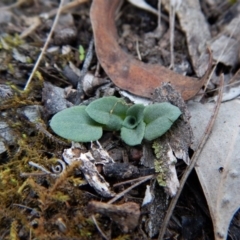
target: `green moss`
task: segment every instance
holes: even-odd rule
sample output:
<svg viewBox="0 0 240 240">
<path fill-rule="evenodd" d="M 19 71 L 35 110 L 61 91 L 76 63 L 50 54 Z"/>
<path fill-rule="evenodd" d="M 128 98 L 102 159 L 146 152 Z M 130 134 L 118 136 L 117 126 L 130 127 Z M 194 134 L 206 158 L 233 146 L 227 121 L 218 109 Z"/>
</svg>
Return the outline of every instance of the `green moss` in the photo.
<svg viewBox="0 0 240 240">
<path fill-rule="evenodd" d="M 156 159 L 154 159 L 154 164 L 155 172 L 158 173 L 157 178 L 158 184 L 161 186 L 165 187 L 166 185 L 167 176 L 168 172 L 168 167 L 165 159 L 164 158 L 166 155 L 167 150 L 165 150 L 161 143 L 159 139 L 157 139 L 153 142 L 152 146 L 154 153 L 156 157 Z"/>
<path fill-rule="evenodd" d="M 154 149 L 154 153 L 157 159 L 160 159 L 161 157 L 163 148 L 162 147 L 160 143 L 156 140 L 154 142 L 153 140 L 152 148 Z"/>
<path fill-rule="evenodd" d="M 11 72 L 12 76 L 15 72 L 13 64 L 9 63 L 8 66 L 8 70 L 10 74 Z"/>
<path fill-rule="evenodd" d="M 23 44 L 24 42 L 25 41 L 21 38 L 20 37 L 18 34 L 16 34 L 12 36 L 13 35 L 8 35 L 8 34 L 4 36 L 3 39 L 10 49 L 17 47 Z"/>
<path fill-rule="evenodd" d="M 51 196 L 54 200 L 61 202 L 65 202 L 69 200 L 70 200 L 70 197 L 68 195 L 61 193 L 63 192 L 57 191 Z"/>
<path fill-rule="evenodd" d="M 125 235 L 121 235 L 116 238 L 112 239 L 115 240 L 130 240 L 131 238 L 131 236 L 127 234 Z"/>
<path fill-rule="evenodd" d="M 155 158 L 154 163 L 155 172 L 158 173 L 157 178 L 158 183 L 159 185 L 165 187 L 166 185 L 167 173 L 166 169 L 167 170 L 162 161 L 160 161 L 156 159 Z"/>
</svg>

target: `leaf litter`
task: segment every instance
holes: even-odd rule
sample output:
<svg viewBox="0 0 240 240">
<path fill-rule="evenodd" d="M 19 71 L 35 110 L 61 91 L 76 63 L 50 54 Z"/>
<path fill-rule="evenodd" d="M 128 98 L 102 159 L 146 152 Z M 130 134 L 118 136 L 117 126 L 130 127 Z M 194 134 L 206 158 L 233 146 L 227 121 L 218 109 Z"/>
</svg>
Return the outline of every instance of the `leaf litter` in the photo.
<svg viewBox="0 0 240 240">
<path fill-rule="evenodd" d="M 63 27 L 63 35 L 56 34 L 48 44 L 51 48 L 60 45 L 52 52 L 45 51 L 37 71 L 32 71 L 33 64 L 39 52 L 38 47 L 44 43 L 47 37 L 45 30 L 49 31 L 48 21 L 57 13 L 56 7 L 43 1 L 44 10 L 36 7 L 31 17 L 28 12 L 32 5 L 17 4 L 10 7 L 8 11 L 14 14 L 12 25 L 3 19 L 2 30 L 10 35 L 1 35 L 1 89 L 1 119 L 2 123 L 0 144 L 1 148 L 1 202 L 0 235 L 7 240 L 9 235 L 28 240 L 30 232 L 35 236 L 54 239 L 58 236 L 72 238 L 77 237 L 83 239 L 89 238 L 99 239 L 98 230 L 103 237 L 115 238 L 120 237 L 146 236 L 153 238 L 157 235 L 171 199 L 169 195 L 178 189 L 165 191 L 158 183 L 152 180 L 154 171 L 154 160 L 159 152 L 154 152 L 151 144 L 145 143 L 141 146 L 131 147 L 123 145 L 117 134 L 106 132 L 101 140 L 103 148 L 95 150 L 94 160 L 98 156 L 99 162 L 94 164 L 89 158 L 85 163 L 94 169 L 94 177 L 88 179 L 84 166 L 77 162 L 67 167 L 61 159 L 64 146 L 71 143 L 55 138 L 46 127 L 51 116 L 57 108 L 68 107 L 75 104 L 76 79 L 73 88 L 69 88 L 73 75 L 63 75 L 63 67 L 70 64 L 76 68 L 83 68 L 83 57 L 79 58 L 79 45 L 88 50 L 91 38 L 89 12 L 90 4 L 81 5 L 79 1 L 74 1 L 62 7 L 62 15 L 67 11 L 72 20 L 70 38 L 65 38 L 66 27 Z M 156 16 L 137 9 L 129 13 L 131 5 L 124 3 L 116 25 L 121 27 L 127 19 L 132 19 L 134 28 L 128 22 L 128 42 L 121 35 L 119 39 L 121 45 L 129 54 L 119 54 L 135 64 L 140 73 L 144 72 L 148 66 L 154 71 L 158 68 L 167 73 L 162 79 L 180 91 L 184 99 L 193 98 L 206 81 L 211 67 L 207 50 L 208 40 L 216 41 L 225 35 L 226 43 L 218 45 L 213 55 L 216 72 L 214 81 L 210 79 L 211 87 L 202 100 L 204 102 L 217 97 L 216 88 L 220 87 L 217 77 L 221 71 L 229 75 L 230 83 L 238 80 L 236 73 L 238 61 L 237 50 L 239 36 L 238 31 L 232 31 L 238 20 L 238 3 L 234 4 L 235 12 L 228 1 L 218 5 L 217 1 L 202 1 L 200 9 L 197 1 L 193 5 L 188 1 L 183 1 L 176 11 L 177 17 L 176 21 L 174 50 L 175 62 L 174 70 L 183 72 L 191 77 L 193 89 L 187 89 L 190 79 L 174 73 L 167 69 L 170 62 L 168 20 L 166 16 L 167 4 L 163 1 L 161 28 L 161 35 L 141 31 L 141 25 L 151 32 L 153 26 L 158 29 Z M 91 199 L 100 200 L 101 190 L 92 182 L 87 185 L 85 179 L 101 180 L 104 175 L 104 163 L 100 158 L 111 152 L 115 159 L 121 159 L 115 167 L 124 171 L 122 175 L 131 177 L 114 189 L 118 193 L 113 199 L 117 199 L 117 206 L 110 201 L 105 206 L 98 201 L 94 203 L 96 213 L 101 211 L 101 215 L 91 216 L 87 213 L 86 206 Z M 185 106 L 185 120 L 177 123 L 169 133 L 157 143 L 167 150 L 166 158 L 178 160 L 176 171 L 173 175 L 178 182 L 186 167 L 177 159 L 183 159 L 187 164 L 191 163 L 188 153 L 188 148 L 191 144 L 192 134 L 188 124 L 188 111 Z M 106 65 L 99 54 L 99 38 L 95 38 L 97 56 L 100 63 L 112 81 L 122 90 L 139 95 L 154 100 L 155 88 L 159 90 L 160 83 L 156 76 L 156 85 L 149 81 L 150 90 L 144 90 L 147 74 L 138 87 L 130 81 L 138 81 L 139 74 L 134 78 L 137 71 L 127 76 L 131 85 L 126 85 L 120 71 L 116 71 L 116 66 L 125 66 L 121 58 Z M 80 100 L 87 106 L 96 97 L 119 95 L 118 89 L 113 85 L 99 67 L 95 55 L 79 75 L 91 74 L 96 78 L 100 77 L 102 81 L 99 85 L 84 87 Z M 189 219 L 190 225 L 194 223 L 188 215 L 199 217 L 195 210 L 203 210 L 190 201 L 189 209 L 183 214 L 176 210 L 169 226 L 166 236 L 171 237 L 179 233 L 187 239 L 197 239 L 203 232 L 193 228 L 193 233 L 179 230 Z M 237 196 L 224 209 L 228 217 L 224 219 L 216 206 L 207 197 L 216 237 L 226 238 L 229 223 L 238 206 Z M 142 215 L 137 214 L 134 223 L 130 222 L 131 212 L 124 213 L 125 204 L 128 209 L 133 203 L 139 208 L 142 204 L 146 187 L 149 200 L 140 210 Z M 37 17 L 33 25 L 16 20 L 16 10 L 21 11 L 26 18 Z M 28 117 L 43 103 L 45 110 L 32 121 Z M 222 58 L 219 58 L 219 49 L 229 49 L 227 42 L 232 39 L 236 42 L 230 46 L 235 48 L 231 51 L 222 51 Z M 17 35 L 12 37 L 12 33 L 20 33 L 18 29 L 26 29 L 25 39 L 20 41 Z M 198 17 L 196 23 L 205 26 L 198 31 L 192 31 L 191 23 Z M 34 72 L 28 91 L 23 91 L 28 76 Z M 182 13 L 190 8 L 195 15 L 192 20 Z M 211 182 L 203 183 L 208 177 L 203 178 L 199 177 L 206 193 Z M 50 82 L 53 86 L 42 95 L 43 81 L 46 87 Z M 112 215 L 112 211 L 126 217 L 124 222 Z M 229 237 L 238 236 L 238 232 L 230 226 Z M 151 48 L 158 53 L 156 59 L 150 60 Z M 29 219 L 29 208 L 33 212 L 37 207 L 37 214 L 33 214 L 32 222 Z M 86 144 L 83 154 L 93 149 L 93 145 Z M 133 61 L 131 56 L 141 56 L 143 62 Z M 58 87 L 61 92 L 57 102 L 54 96 Z M 199 81 L 191 76 L 201 77 L 208 70 L 203 81 Z M 116 82 L 114 74 L 119 74 L 123 82 Z M 112 15 L 108 23 L 115 27 L 114 17 Z M 155 101 L 173 101 L 170 96 Z M 225 177 L 224 172 L 231 165 L 219 168 Z M 139 19 L 140 13 L 142 21 L 134 22 L 133 14 Z M 148 1 L 157 10 L 157 1 Z M 178 30 L 183 30 L 186 35 L 186 44 L 181 40 L 185 35 Z M 206 4 L 212 5 L 212 12 L 205 8 Z M 186 208 L 180 197 L 179 207 Z M 61 57 L 62 49 L 68 49 L 65 55 Z M 228 13 L 233 23 L 224 18 Z M 213 147 L 210 141 L 208 153 L 212 151 Z M 193 129 L 195 138 L 201 135 Z M 114 180 L 111 176 L 109 181 L 111 188 Z M 132 33 L 138 36 L 136 46 L 136 38 L 131 38 Z M 157 63 L 154 68 L 147 62 L 151 62 Z M 224 13 L 214 11 L 222 7 Z M 203 125 L 201 121 L 195 129 L 199 129 Z M 167 92 L 166 84 L 160 91 Z M 104 49 L 104 55 L 108 54 L 110 49 Z M 71 9 L 79 4 L 79 10 Z M 207 233 L 209 239 L 213 238 L 211 233 Z M 51 101 L 56 105 L 51 110 Z M 200 230 L 210 228 L 203 225 Z M 195 105 L 195 110 L 200 109 L 199 105 Z M 239 91 L 236 83 L 234 91 Z M 203 112 L 200 117 L 208 117 Z M 132 94 L 131 98 L 135 101 L 136 97 Z M 42 14 L 47 12 L 45 20 Z M 210 31 L 210 36 L 206 31 L 207 27 Z M 119 49 L 117 44 L 113 52 Z M 108 71 L 109 65 L 114 71 Z M 123 236 L 121 231 L 129 233 Z M 153 159 L 151 164 L 146 159 Z M 62 107 L 59 102 L 65 102 Z M 33 192 L 36 198 L 31 198 Z M 132 183 L 135 188 L 129 187 Z M 25 110 L 19 111 L 23 106 Z M 158 75 L 163 75 L 159 70 Z M 174 96 L 175 90 L 170 95 Z M 110 228 L 111 218 L 113 223 Z M 21 27 L 21 23 L 27 24 Z"/>
<path fill-rule="evenodd" d="M 227 237 L 229 224 L 233 216 L 240 206 L 240 201 L 238 188 L 239 182 L 239 168 L 240 164 L 239 159 L 239 139 L 240 135 L 239 128 L 239 109 L 239 100 L 235 100 L 221 104 L 220 111 L 211 135 L 200 156 L 198 162 L 198 164 L 195 168 L 199 178 L 207 200 L 215 231 L 215 239 L 226 239 Z M 203 122 L 202 117 L 199 117 L 193 121 L 196 122 L 192 126 L 198 125 Z M 206 111 L 209 111 L 205 105 Z"/>
</svg>

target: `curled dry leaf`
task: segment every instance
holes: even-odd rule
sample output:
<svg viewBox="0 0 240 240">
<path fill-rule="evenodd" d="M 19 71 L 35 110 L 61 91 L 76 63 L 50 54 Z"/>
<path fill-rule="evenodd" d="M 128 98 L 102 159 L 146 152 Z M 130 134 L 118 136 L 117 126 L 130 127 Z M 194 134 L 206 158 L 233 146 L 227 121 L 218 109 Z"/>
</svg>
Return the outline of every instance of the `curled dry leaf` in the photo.
<svg viewBox="0 0 240 240">
<path fill-rule="evenodd" d="M 211 56 L 210 59 L 209 68 L 203 77 L 199 80 L 189 77 L 180 75 L 158 64 L 146 64 L 137 60 L 122 50 L 118 44 L 117 32 L 114 19 L 116 10 L 121 2 L 120 0 L 113 0 L 109 1 L 103 0 L 94 0 L 91 7 L 90 16 L 94 35 L 96 52 L 100 62 L 105 71 L 114 83 L 120 88 L 137 95 L 152 98 L 152 95 L 155 89 L 160 86 L 164 82 L 170 82 L 175 89 L 180 92 L 184 100 L 187 100 L 194 97 L 207 80 L 207 77 L 211 69 Z"/>
</svg>

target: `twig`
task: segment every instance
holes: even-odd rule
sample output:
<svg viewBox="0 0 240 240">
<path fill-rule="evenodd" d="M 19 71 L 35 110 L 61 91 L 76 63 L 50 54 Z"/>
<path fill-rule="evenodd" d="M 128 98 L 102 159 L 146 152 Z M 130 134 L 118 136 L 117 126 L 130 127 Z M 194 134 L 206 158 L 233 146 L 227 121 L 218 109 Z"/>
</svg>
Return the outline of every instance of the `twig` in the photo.
<svg viewBox="0 0 240 240">
<path fill-rule="evenodd" d="M 178 10 L 181 4 L 182 0 L 178 0 L 176 1 L 170 0 L 170 8 L 169 15 L 170 33 L 170 64 L 169 68 L 172 69 L 174 69 L 174 39 L 175 21 L 176 11 Z"/>
<path fill-rule="evenodd" d="M 147 175 L 149 176 L 145 176 L 144 179 L 143 179 L 131 186 L 125 190 L 116 195 L 114 198 L 107 202 L 109 204 L 111 204 L 123 196 L 128 192 L 139 185 L 148 180 L 149 180 L 155 176 L 153 175 Z"/>
<path fill-rule="evenodd" d="M 100 64 L 98 60 L 96 68 L 94 75 L 95 77 L 99 77 L 100 76 L 99 71 L 100 73 Z"/>
<path fill-rule="evenodd" d="M 162 28 L 161 27 L 161 0 L 158 0 L 158 27 L 157 27 L 161 33 Z"/>
<path fill-rule="evenodd" d="M 12 206 L 17 206 L 18 207 L 25 208 L 25 209 L 33 211 L 33 208 L 20 204 L 13 203 Z"/>
<path fill-rule="evenodd" d="M 226 84 L 225 86 L 223 86 L 223 88 L 226 88 L 230 86 L 233 86 L 239 84 L 240 80 L 235 81 L 235 79 L 233 79 L 233 78 L 235 78 L 235 75 L 233 76 L 233 78 L 231 79 L 232 82 L 232 79 L 233 79 L 234 82 Z M 220 87 L 218 87 L 212 90 L 208 90 L 207 93 L 215 92 L 215 91 L 220 89 Z M 239 71 L 240 72 L 240 71 Z"/>
<path fill-rule="evenodd" d="M 62 11 L 60 12 L 65 13 L 69 10 L 78 6 L 79 4 L 84 3 L 90 1 L 88 0 L 76 0 L 72 2 L 70 2 L 66 4 L 62 7 Z M 46 14 L 42 15 L 46 18 L 50 18 L 52 17 L 57 13 L 58 9 L 54 9 L 52 10 Z"/>
<path fill-rule="evenodd" d="M 176 8 L 170 4 L 170 12 L 169 16 L 170 28 L 170 64 L 169 68 L 172 69 L 174 69 L 174 34 L 175 18 Z"/>
<path fill-rule="evenodd" d="M 52 173 L 42 166 L 34 162 L 30 161 L 29 160 L 29 165 L 35 167 L 43 172 L 43 173 L 48 174 L 55 177 L 56 175 L 57 174 L 52 174 Z"/>
<path fill-rule="evenodd" d="M 132 183 L 136 181 L 141 181 L 139 180 L 145 179 L 146 176 L 142 176 L 144 177 L 141 177 L 129 180 L 117 183 L 112 186 L 115 187 L 127 184 Z"/>
<path fill-rule="evenodd" d="M 224 79 L 222 74 L 221 76 L 221 85 L 220 83 L 221 88 L 219 90 L 219 96 L 214 110 L 207 127 L 206 128 L 205 133 L 200 142 L 197 149 L 194 154 L 192 158 L 192 160 L 190 164 L 187 168 L 181 179 L 180 184 L 180 186 L 176 195 L 171 201 L 168 210 L 161 227 L 159 233 L 158 240 L 162 240 L 164 236 L 167 226 L 177 202 L 180 195 L 187 179 L 192 170 L 195 166 L 197 162 L 199 156 L 208 138 L 209 137 L 216 119 L 217 115 L 218 114 L 222 98 L 223 90 L 223 85 Z"/>
<path fill-rule="evenodd" d="M 7 11 L 13 9 L 11 8 L 15 8 L 21 6 L 24 2 L 25 4 L 26 0 L 20 0 L 10 5 L 6 6 L 0 8 L 0 11 Z"/>
<path fill-rule="evenodd" d="M 61 0 L 59 6 L 57 13 L 52 26 L 49 34 L 46 41 L 40 54 L 30 76 L 25 86 L 24 90 L 27 90 L 32 79 L 39 65 L 42 58 L 45 53 L 51 38 L 53 33 L 56 26 L 61 13 L 62 8 L 64 1 L 65 0 Z"/>
<path fill-rule="evenodd" d="M 48 175 L 51 175 L 48 173 L 42 172 L 30 173 L 22 172 L 21 174 L 20 172 L 20 177 L 40 177 Z"/>
<path fill-rule="evenodd" d="M 139 45 L 138 38 L 136 41 L 136 49 L 138 57 L 139 60 L 142 61 L 141 52 L 140 54 Z"/>
<path fill-rule="evenodd" d="M 109 239 L 104 233 L 99 226 L 94 215 L 91 215 L 91 217 L 96 227 L 104 239 L 109 240 Z"/>
</svg>

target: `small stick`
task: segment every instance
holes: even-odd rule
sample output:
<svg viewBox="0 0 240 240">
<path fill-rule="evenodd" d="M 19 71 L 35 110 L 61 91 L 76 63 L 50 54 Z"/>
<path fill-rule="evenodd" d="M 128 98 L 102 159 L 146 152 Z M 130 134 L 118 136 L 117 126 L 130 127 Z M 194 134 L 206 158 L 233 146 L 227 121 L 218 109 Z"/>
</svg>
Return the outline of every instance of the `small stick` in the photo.
<svg viewBox="0 0 240 240">
<path fill-rule="evenodd" d="M 175 18 L 175 14 L 176 10 L 174 5 L 173 7 L 170 3 L 170 12 L 169 16 L 170 24 L 170 64 L 169 68 L 172 69 L 174 69 L 174 34 Z"/>
<path fill-rule="evenodd" d="M 35 167 L 40 170 L 45 174 L 48 174 L 55 177 L 57 175 L 52 173 L 42 166 L 34 162 L 30 161 L 29 160 L 29 165 Z"/>
<path fill-rule="evenodd" d="M 89 1 L 90 0 L 76 0 L 72 2 L 70 2 L 66 4 L 62 7 L 62 11 L 60 12 L 65 13 L 69 10 L 73 8 L 76 8 L 78 5 Z M 58 9 L 54 9 L 52 10 L 46 14 L 46 18 L 50 18 L 54 16 L 57 13 Z"/>
<path fill-rule="evenodd" d="M 130 183 L 132 183 L 136 181 L 141 181 L 139 180 L 145 179 L 146 176 L 142 176 L 144 177 L 141 177 L 129 180 L 114 184 L 113 187 L 115 187 L 123 185 Z"/>
<path fill-rule="evenodd" d="M 24 2 L 25 4 L 26 0 L 20 0 L 10 5 L 6 6 L 0 8 L 0 11 L 7 11 L 13 9 L 11 8 L 15 8 L 21 6 Z"/>
<path fill-rule="evenodd" d="M 96 68 L 94 75 L 95 77 L 99 77 L 100 76 L 99 71 L 100 73 L 100 64 L 98 60 Z"/>
<path fill-rule="evenodd" d="M 21 174 L 20 172 L 20 177 L 36 177 L 50 175 L 49 173 L 41 172 L 34 173 L 30 173 L 22 172 Z"/>
<path fill-rule="evenodd" d="M 138 57 L 139 60 L 142 61 L 141 52 L 140 54 L 139 47 L 139 43 L 137 38 L 136 43 L 136 49 Z"/>
<path fill-rule="evenodd" d="M 174 36 L 175 22 L 176 10 L 178 10 L 181 4 L 182 0 L 170 0 L 170 8 L 169 15 L 170 33 L 170 64 L 169 68 L 172 69 L 174 69 Z"/>
<path fill-rule="evenodd" d="M 149 175 L 145 177 L 143 177 L 145 178 L 141 180 L 136 183 L 125 190 L 116 195 L 114 198 L 107 202 L 109 204 L 111 204 L 123 196 L 128 192 L 139 185 L 146 181 L 151 179 L 151 177 L 152 179 L 154 175 Z"/>
<path fill-rule="evenodd" d="M 165 232 L 169 221 L 172 215 L 174 209 L 184 186 L 186 181 L 192 170 L 195 166 L 202 150 L 209 137 L 216 119 L 219 111 L 222 98 L 223 91 L 223 87 L 224 79 L 222 74 L 221 77 L 221 81 L 220 85 L 221 87 L 219 90 L 219 96 L 214 110 L 207 127 L 206 128 L 205 133 L 200 142 L 197 149 L 194 154 L 192 158 L 192 160 L 190 164 L 187 168 L 181 179 L 180 184 L 178 191 L 176 195 L 171 201 L 168 210 L 161 227 L 159 233 L 158 240 L 162 240 L 164 237 Z"/>
<path fill-rule="evenodd" d="M 157 27 L 159 31 L 160 33 L 162 29 L 161 26 L 161 0 L 158 0 L 158 27 Z"/>
<path fill-rule="evenodd" d="M 96 219 L 94 215 L 91 215 L 91 217 L 96 227 L 104 239 L 109 240 L 109 239 L 106 235 L 105 233 L 104 235 L 104 233 L 99 226 Z"/>
</svg>

